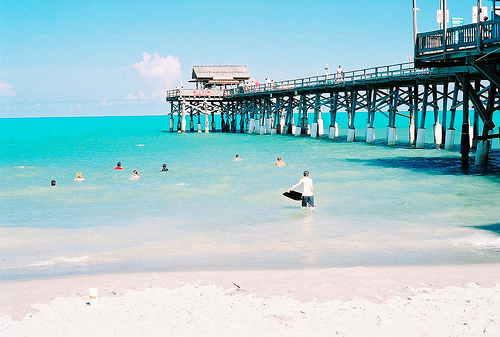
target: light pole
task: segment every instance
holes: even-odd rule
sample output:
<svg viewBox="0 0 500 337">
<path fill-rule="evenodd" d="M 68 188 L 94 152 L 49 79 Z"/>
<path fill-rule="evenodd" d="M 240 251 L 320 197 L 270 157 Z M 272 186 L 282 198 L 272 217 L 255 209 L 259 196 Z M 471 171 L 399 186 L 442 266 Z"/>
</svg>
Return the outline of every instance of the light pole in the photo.
<svg viewBox="0 0 500 337">
<path fill-rule="evenodd" d="M 417 41 L 417 32 L 418 34 L 417 27 L 417 13 L 418 9 L 417 7 L 416 0 L 413 0 L 413 27 L 414 41 L 415 45 Z"/>
<path fill-rule="evenodd" d="M 442 0 L 443 6 L 443 53 L 446 53 L 446 44 L 447 26 L 446 18 L 447 10 L 447 0 Z"/>
</svg>

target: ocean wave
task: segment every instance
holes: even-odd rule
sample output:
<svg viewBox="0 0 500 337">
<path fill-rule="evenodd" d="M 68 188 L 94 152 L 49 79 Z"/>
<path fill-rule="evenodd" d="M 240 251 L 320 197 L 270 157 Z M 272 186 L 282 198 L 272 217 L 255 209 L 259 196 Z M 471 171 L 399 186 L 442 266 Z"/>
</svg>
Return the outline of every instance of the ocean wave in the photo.
<svg viewBox="0 0 500 337">
<path fill-rule="evenodd" d="M 89 259 L 89 255 L 82 255 L 84 256 L 74 257 L 60 257 L 53 259 L 41 261 L 36 261 L 27 265 L 28 268 L 35 267 L 41 267 L 55 265 L 59 265 L 67 263 L 71 264 L 72 263 L 78 263 L 85 262 Z"/>
<path fill-rule="evenodd" d="M 460 238 L 455 241 L 455 245 L 459 246 L 460 245 L 468 245 L 477 248 L 492 249 L 496 249 L 500 248 L 500 237 L 495 236 L 483 235 L 476 235 L 472 236 Z"/>
</svg>

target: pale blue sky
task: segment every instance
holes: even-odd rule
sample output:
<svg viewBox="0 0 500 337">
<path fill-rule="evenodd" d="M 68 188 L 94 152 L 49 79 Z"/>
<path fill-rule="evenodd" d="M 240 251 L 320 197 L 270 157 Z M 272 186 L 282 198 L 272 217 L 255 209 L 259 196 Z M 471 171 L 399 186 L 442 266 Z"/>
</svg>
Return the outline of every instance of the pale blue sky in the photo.
<svg viewBox="0 0 500 337">
<path fill-rule="evenodd" d="M 278 1 L 268 0 L 246 1 L 154 1 L 72 0 L 6 0 L 0 2 L 0 117 L 122 115 L 140 115 L 163 114 L 169 111 L 163 96 L 168 86 L 172 88 L 190 79 L 192 65 L 247 65 L 251 76 L 262 81 L 267 76 L 277 81 L 324 73 L 326 63 L 332 71 L 341 64 L 344 71 L 405 62 L 413 55 L 412 32 L 412 0 L 357 0 Z M 419 31 L 437 30 L 436 11 L 439 7 L 439 0 L 417 0 Z M 472 7 L 477 4 L 477 0 L 447 0 L 451 17 L 463 17 L 466 23 L 471 23 Z M 492 2 L 483 0 L 483 6 Z"/>
</svg>

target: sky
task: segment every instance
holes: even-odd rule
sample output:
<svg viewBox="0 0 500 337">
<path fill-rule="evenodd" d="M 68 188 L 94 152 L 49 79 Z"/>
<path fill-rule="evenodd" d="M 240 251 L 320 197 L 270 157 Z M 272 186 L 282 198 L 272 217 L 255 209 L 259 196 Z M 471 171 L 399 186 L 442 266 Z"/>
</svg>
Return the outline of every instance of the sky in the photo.
<svg viewBox="0 0 500 337">
<path fill-rule="evenodd" d="M 413 31 L 412 0 L 309 0 L 254 0 L 139 1 L 89 0 L 1 0 L 0 5 L 0 117 L 98 116 L 159 115 L 169 113 L 169 106 L 165 101 L 165 91 L 181 85 L 188 87 L 193 65 L 246 65 L 252 77 L 262 82 L 266 77 L 278 81 L 324 74 L 327 63 L 331 73 L 340 65 L 346 71 L 407 62 L 409 55 L 413 60 Z M 419 33 L 439 29 L 436 19 L 436 11 L 440 5 L 440 0 L 417 0 Z M 465 24 L 472 22 L 472 6 L 477 5 L 477 0 L 447 0 L 450 17 L 463 17 Z M 483 6 L 491 6 L 491 1 L 483 0 Z"/>
</svg>

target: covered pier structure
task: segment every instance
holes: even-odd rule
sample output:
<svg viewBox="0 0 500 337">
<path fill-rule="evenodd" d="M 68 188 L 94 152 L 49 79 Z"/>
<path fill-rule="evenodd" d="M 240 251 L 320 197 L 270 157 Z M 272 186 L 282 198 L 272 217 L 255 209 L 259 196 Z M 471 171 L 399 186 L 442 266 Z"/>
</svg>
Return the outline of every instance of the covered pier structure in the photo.
<svg viewBox="0 0 500 337">
<path fill-rule="evenodd" d="M 487 161 L 491 139 L 500 137 L 493 122 L 493 113 L 499 109 L 500 67 L 500 18 L 469 25 L 423 33 L 415 35 L 415 62 L 399 64 L 276 82 L 269 82 L 258 85 L 242 80 L 214 93 L 177 91 L 168 93 L 167 100 L 171 102 L 171 130 L 175 131 L 173 127 L 173 116 L 178 115 L 178 132 L 183 132 L 186 116 L 221 114 L 223 132 L 242 132 L 264 134 L 286 134 L 316 138 L 326 136 L 334 140 L 338 135 L 337 113 L 347 113 L 347 142 L 361 136 L 367 142 L 375 141 L 374 119 L 383 117 L 387 119 L 387 145 L 395 145 L 397 140 L 396 115 L 408 119 L 408 140 L 416 148 L 424 148 L 426 140 L 426 119 L 432 118 L 434 143 L 450 150 L 454 148 L 456 127 L 455 122 L 457 110 L 462 112 L 462 119 L 460 143 L 463 167 L 468 167 L 470 147 L 476 148 L 476 164 L 483 165 Z M 362 136 L 355 130 L 354 121 L 359 111 L 367 112 L 366 127 Z M 330 114 L 330 125 L 326 128 L 321 115 L 326 112 Z M 212 109 L 206 106 L 211 101 Z M 205 122 L 205 133 L 209 128 Z"/>
</svg>

